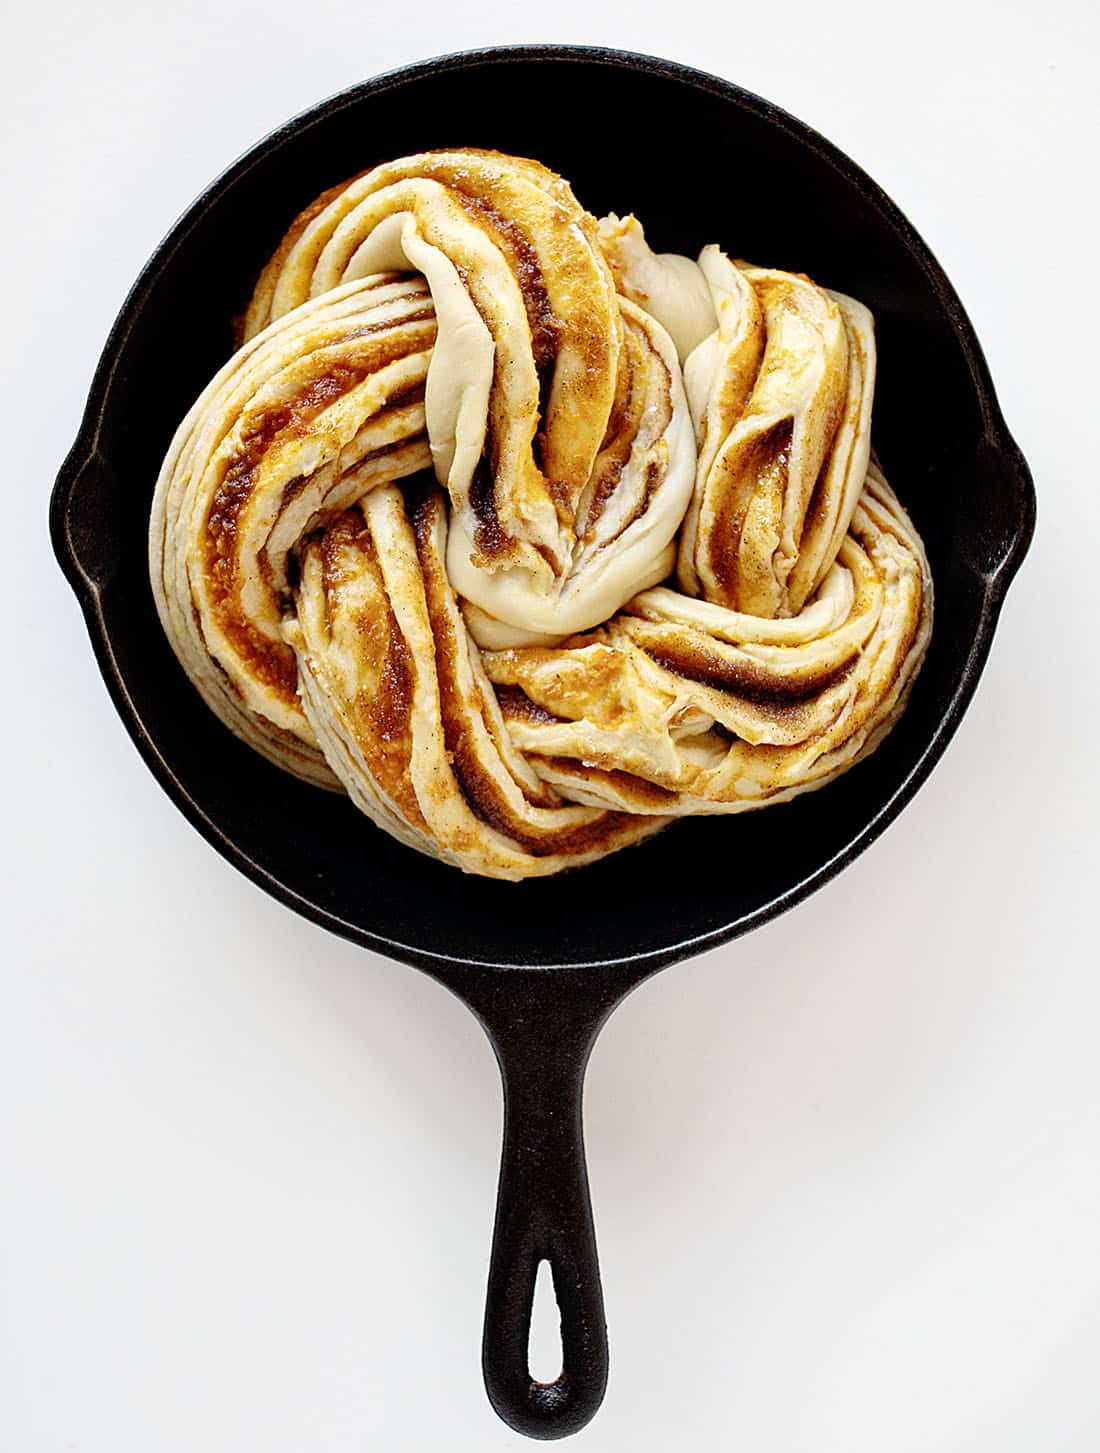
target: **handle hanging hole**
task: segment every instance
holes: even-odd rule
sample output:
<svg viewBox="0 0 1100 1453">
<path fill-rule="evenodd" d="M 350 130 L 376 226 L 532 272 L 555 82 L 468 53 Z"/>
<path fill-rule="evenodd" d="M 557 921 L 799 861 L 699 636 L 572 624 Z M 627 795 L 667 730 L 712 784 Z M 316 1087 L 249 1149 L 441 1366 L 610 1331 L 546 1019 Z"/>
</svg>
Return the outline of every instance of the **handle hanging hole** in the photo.
<svg viewBox="0 0 1100 1453">
<path fill-rule="evenodd" d="M 563 1369 L 563 1353 L 560 1312 L 553 1283 L 552 1269 L 548 1260 L 543 1259 L 538 1265 L 533 1298 L 528 1347 L 528 1362 L 531 1378 L 538 1383 L 549 1384 L 557 1381 Z"/>
</svg>

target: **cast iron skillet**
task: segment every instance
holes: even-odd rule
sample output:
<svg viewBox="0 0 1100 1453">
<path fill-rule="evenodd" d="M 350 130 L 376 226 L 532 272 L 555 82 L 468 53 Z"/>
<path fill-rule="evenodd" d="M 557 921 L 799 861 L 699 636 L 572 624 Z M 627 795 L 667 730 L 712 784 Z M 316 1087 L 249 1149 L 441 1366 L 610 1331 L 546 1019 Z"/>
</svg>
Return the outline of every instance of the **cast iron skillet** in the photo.
<svg viewBox="0 0 1100 1453">
<path fill-rule="evenodd" d="M 601 49 L 536 47 L 455 54 L 385 75 L 326 101 L 269 136 L 225 173 L 178 222 L 135 283 L 102 354 L 79 435 L 59 475 L 50 510 L 55 553 L 80 602 L 109 693 L 150 769 L 187 817 L 229 861 L 284 903 L 334 932 L 427 971 L 466 1002 L 485 1027 L 501 1067 L 505 1108 L 503 1149 L 484 1327 L 483 1364 L 487 1393 L 501 1418 L 530 1437 L 560 1437 L 580 1429 L 598 1409 L 607 1382 L 607 1341 L 582 1137 L 582 1081 L 593 1041 L 609 1013 L 635 985 L 662 966 L 729 940 L 798 902 L 861 853 L 900 811 L 945 749 L 975 688 L 990 646 L 1000 604 L 1033 534 L 1035 500 L 1028 469 L 1001 416 L 981 350 L 954 290 L 915 230 L 869 177 L 816 132 L 774 106 L 722 80 L 661 60 Z M 534 156 L 566 176 L 590 211 L 638 212 L 655 247 L 690 253 L 716 239 L 735 255 L 802 272 L 866 301 L 876 316 L 880 355 L 874 438 L 887 473 L 926 541 L 935 582 L 937 619 L 931 649 L 903 721 L 873 758 L 824 790 L 759 814 L 689 821 L 597 865 L 556 879 L 513 885 L 468 877 L 400 846 L 357 813 L 348 800 L 301 785 L 240 744 L 210 714 L 178 668 L 157 623 L 147 576 L 145 527 L 153 482 L 176 423 L 231 349 L 230 322 L 291 217 L 324 188 L 393 154 L 464 143 Z M 534 1383 L 528 1371 L 528 1333 L 536 1270 L 548 1260 L 562 1319 L 563 1371 L 553 1384 Z"/>
</svg>

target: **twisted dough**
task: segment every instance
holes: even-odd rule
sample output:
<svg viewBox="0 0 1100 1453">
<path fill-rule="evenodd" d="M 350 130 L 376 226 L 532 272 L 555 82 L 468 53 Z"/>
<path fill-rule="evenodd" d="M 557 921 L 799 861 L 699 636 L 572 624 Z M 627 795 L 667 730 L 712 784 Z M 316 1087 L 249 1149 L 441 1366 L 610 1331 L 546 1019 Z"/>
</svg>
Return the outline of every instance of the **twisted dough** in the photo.
<svg viewBox="0 0 1100 1453">
<path fill-rule="evenodd" d="M 585 863 L 654 832 L 675 815 L 754 808 L 820 786 L 872 750 L 899 717 L 931 634 L 931 583 L 921 542 L 869 452 L 875 356 L 872 317 L 860 304 L 795 275 L 734 263 L 712 245 L 697 259 L 653 255 L 635 219 L 592 219 L 563 180 L 533 161 L 468 150 L 420 154 L 381 166 L 325 193 L 296 220 L 261 275 L 244 320 L 242 343 L 180 424 L 157 482 L 150 527 L 150 573 L 161 621 L 178 658 L 213 711 L 256 750 L 313 783 L 345 789 L 359 808 L 401 841 L 468 871 L 515 880 Z"/>
</svg>

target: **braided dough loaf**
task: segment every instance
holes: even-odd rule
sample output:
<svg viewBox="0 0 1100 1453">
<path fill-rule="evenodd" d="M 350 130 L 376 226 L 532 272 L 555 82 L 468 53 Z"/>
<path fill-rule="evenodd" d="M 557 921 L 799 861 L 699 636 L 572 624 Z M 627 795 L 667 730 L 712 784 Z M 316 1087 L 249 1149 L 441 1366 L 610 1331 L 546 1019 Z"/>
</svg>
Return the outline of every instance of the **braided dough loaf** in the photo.
<svg viewBox="0 0 1100 1453">
<path fill-rule="evenodd" d="M 859 303 L 800 276 L 734 262 L 712 245 L 696 260 L 652 253 L 635 218 L 594 220 L 562 179 L 535 162 L 480 150 L 426 152 L 383 165 L 323 194 L 294 221 L 260 278 L 244 319 L 242 343 L 181 423 L 158 478 L 150 525 L 150 572 L 161 621 L 180 662 L 210 707 L 249 745 L 309 782 L 345 790 L 364 813 L 402 842 L 468 871 L 513 880 L 582 865 L 653 833 L 675 816 L 756 808 L 823 785 L 872 750 L 899 717 L 931 635 L 931 582 L 921 542 L 870 452 L 875 353 L 872 315 Z"/>
</svg>

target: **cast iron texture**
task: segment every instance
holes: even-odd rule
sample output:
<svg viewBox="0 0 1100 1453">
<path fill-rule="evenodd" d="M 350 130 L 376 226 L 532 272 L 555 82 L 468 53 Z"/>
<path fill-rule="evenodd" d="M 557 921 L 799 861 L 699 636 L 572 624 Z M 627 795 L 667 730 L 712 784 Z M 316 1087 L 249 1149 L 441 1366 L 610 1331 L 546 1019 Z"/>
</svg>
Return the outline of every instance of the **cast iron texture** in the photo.
<svg viewBox="0 0 1100 1453">
<path fill-rule="evenodd" d="M 1003 421 L 979 346 L 956 293 L 914 228 L 861 169 L 801 121 L 727 82 L 662 60 L 606 50 L 537 46 L 464 53 L 418 64 L 341 93 L 279 129 L 226 171 L 177 223 L 132 288 L 104 350 L 78 437 L 59 474 L 50 512 L 55 552 L 79 600 L 109 693 L 148 766 L 186 816 L 227 859 L 279 900 L 330 930 L 427 971 L 465 1000 L 483 1022 L 502 1068 L 505 1132 L 482 1350 L 486 1387 L 499 1416 L 530 1437 L 559 1437 L 582 1428 L 600 1404 L 607 1377 L 607 1343 L 582 1140 L 583 1071 L 599 1027 L 624 994 L 659 967 L 731 939 L 798 902 L 867 848 L 906 804 L 946 747 L 978 682 L 1004 594 L 1031 541 L 1036 503 L 1028 470 Z M 368 823 L 346 799 L 312 789 L 280 772 L 233 738 L 206 709 L 177 666 L 156 620 L 146 569 L 146 522 L 154 479 L 177 422 L 231 349 L 230 323 L 291 217 L 324 188 L 399 151 L 466 144 L 535 156 L 566 176 L 590 211 L 637 211 L 654 246 L 691 253 L 715 239 L 736 255 L 803 272 L 866 301 L 876 316 L 880 354 L 874 437 L 887 474 L 926 540 L 937 592 L 933 642 L 904 720 L 872 759 L 824 790 L 759 814 L 689 821 L 589 869 L 518 886 L 463 876 L 401 846 Z M 537 1264 L 549 1260 L 562 1316 L 564 1370 L 553 1385 L 534 1384 L 527 1369 L 528 1328 Z M 598 118 L 659 117 L 642 148 L 621 145 L 621 128 Z"/>
</svg>

